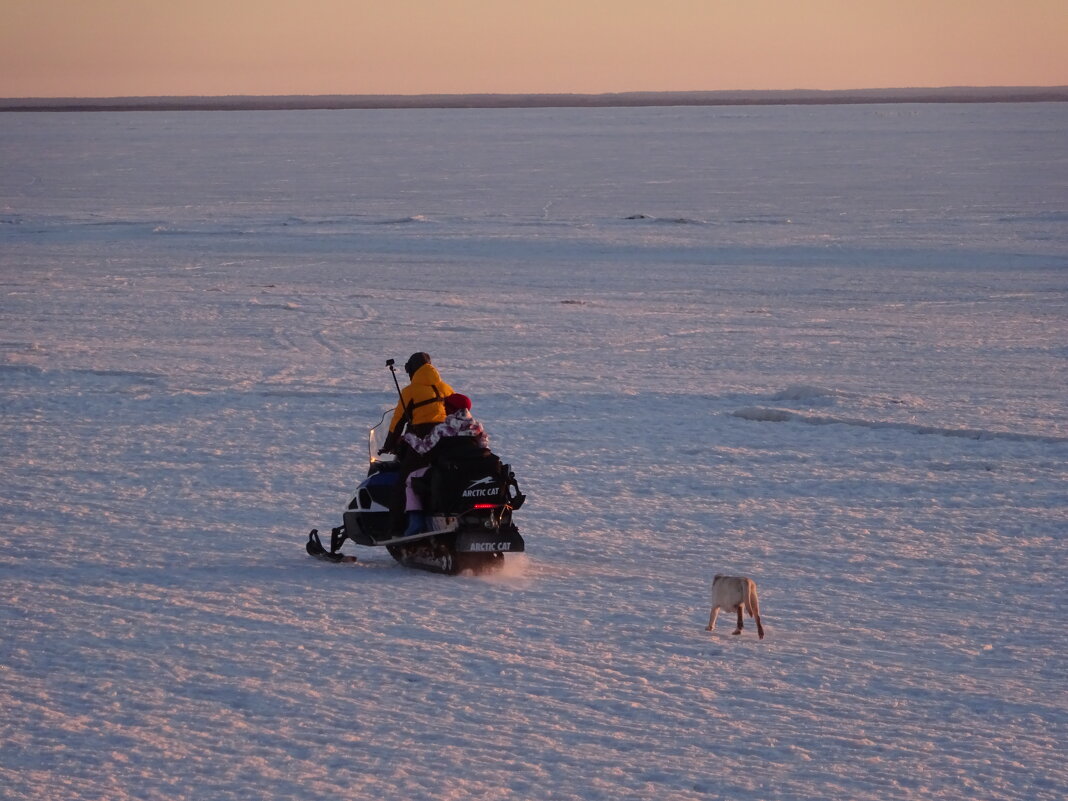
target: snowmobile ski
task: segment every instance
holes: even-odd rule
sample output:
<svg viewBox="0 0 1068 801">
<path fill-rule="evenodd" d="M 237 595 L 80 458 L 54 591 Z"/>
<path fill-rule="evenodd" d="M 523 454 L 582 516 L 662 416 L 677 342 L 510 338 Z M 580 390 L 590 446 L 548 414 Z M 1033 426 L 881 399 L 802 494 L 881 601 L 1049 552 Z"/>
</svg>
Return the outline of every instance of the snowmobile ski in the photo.
<svg viewBox="0 0 1068 801">
<path fill-rule="evenodd" d="M 306 544 L 306 550 L 309 555 L 327 561 L 335 563 L 352 563 L 359 560 L 355 555 L 343 554 L 339 551 L 327 551 L 324 547 L 319 537 L 317 529 L 311 529 L 308 540 Z"/>
</svg>

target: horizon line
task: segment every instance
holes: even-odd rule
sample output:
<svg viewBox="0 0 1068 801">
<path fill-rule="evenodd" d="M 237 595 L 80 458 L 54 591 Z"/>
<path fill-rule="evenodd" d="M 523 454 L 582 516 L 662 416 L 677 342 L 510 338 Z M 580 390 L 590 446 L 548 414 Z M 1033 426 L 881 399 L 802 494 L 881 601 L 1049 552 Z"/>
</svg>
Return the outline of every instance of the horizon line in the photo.
<svg viewBox="0 0 1068 801">
<path fill-rule="evenodd" d="M 1068 85 L 1048 86 L 959 86 L 841 89 L 638 91 L 595 93 L 544 92 L 536 93 L 310 94 L 146 95 L 82 97 L 18 97 L 0 98 L 0 111 L 134 111 L 157 110 L 334 110 L 357 109 L 610 107 L 677 106 L 918 103 L 1068 102 Z"/>
</svg>

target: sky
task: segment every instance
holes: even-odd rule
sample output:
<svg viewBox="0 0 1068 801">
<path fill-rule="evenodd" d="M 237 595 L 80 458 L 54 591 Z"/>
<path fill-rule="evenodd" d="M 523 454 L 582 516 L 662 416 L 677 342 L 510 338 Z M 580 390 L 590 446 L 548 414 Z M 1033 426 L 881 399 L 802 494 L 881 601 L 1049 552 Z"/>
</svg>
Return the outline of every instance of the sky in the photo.
<svg viewBox="0 0 1068 801">
<path fill-rule="evenodd" d="M 1068 86 L 1068 3 L 1064 0 L 535 0 L 116 0 L 0 0 L 0 97 L 97 97 L 186 95 L 542 93 L 887 88 L 949 86 Z"/>
</svg>

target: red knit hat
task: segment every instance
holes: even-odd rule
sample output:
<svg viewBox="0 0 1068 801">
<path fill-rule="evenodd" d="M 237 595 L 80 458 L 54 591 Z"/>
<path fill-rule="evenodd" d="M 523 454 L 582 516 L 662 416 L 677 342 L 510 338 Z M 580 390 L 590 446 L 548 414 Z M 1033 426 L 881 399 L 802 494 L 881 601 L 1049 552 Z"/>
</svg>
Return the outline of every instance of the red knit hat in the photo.
<svg viewBox="0 0 1068 801">
<path fill-rule="evenodd" d="M 462 409 L 470 410 L 472 405 L 470 399 L 464 395 L 456 393 L 446 397 L 444 403 L 446 413 L 450 414 Z"/>
</svg>

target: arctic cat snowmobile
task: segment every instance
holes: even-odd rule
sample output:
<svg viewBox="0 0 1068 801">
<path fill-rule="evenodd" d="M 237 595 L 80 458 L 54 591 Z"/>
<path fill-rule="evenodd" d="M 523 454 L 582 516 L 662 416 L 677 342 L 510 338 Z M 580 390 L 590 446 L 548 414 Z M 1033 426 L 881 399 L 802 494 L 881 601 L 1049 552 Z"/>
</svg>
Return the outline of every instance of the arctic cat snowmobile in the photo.
<svg viewBox="0 0 1068 801">
<path fill-rule="evenodd" d="M 311 531 L 305 548 L 311 556 L 335 562 L 356 561 L 355 557 L 341 553 L 342 544 L 348 540 L 362 546 L 384 546 L 396 560 L 405 566 L 452 575 L 468 571 L 481 573 L 503 567 L 505 553 L 523 552 L 526 544 L 512 520 L 512 513 L 521 507 L 525 499 L 510 468 L 493 455 L 479 460 L 452 463 L 446 460 L 436 460 L 424 476 L 413 480 L 423 500 L 428 524 L 426 531 L 406 537 L 393 529 L 390 503 L 397 497 L 401 466 L 394 458 L 378 456 L 377 436 L 385 421 L 388 410 L 369 434 L 369 467 L 367 476 L 358 486 L 355 495 L 343 513 L 343 525 L 331 529 L 328 549 L 322 541 L 316 528 Z"/>
</svg>

